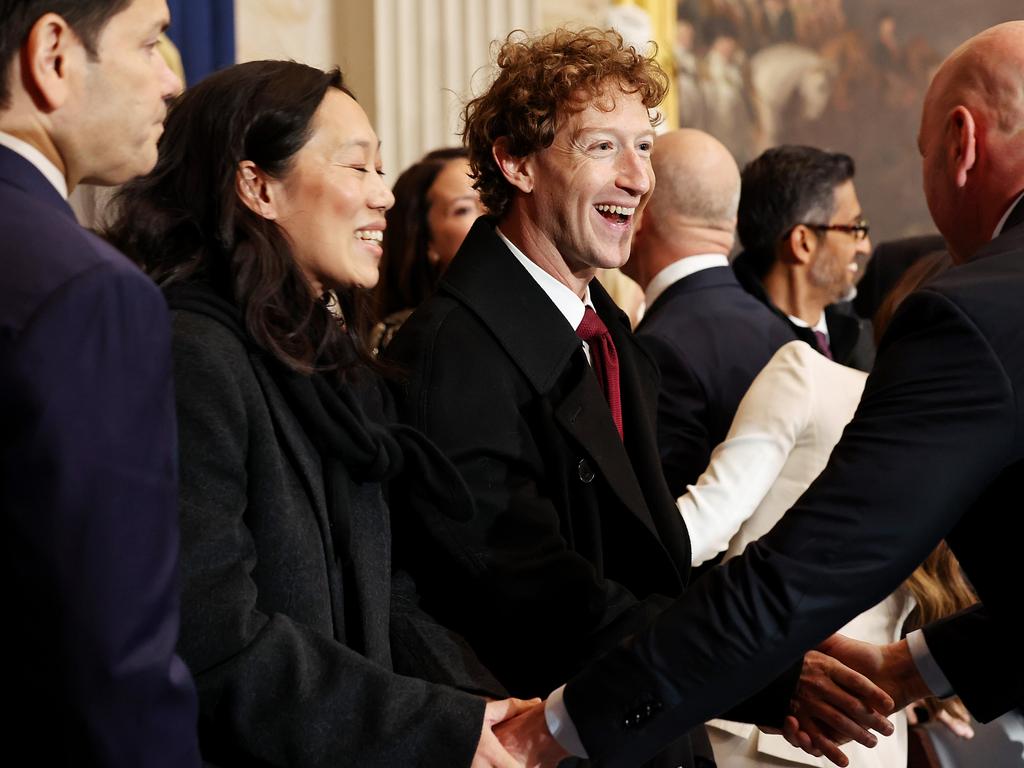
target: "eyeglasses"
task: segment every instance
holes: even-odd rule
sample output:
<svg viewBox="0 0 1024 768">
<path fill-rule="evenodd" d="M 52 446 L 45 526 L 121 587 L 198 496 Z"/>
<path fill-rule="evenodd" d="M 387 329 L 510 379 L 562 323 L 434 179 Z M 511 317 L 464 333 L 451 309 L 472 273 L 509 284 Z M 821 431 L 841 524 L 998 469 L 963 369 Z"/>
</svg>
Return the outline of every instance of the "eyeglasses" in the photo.
<svg viewBox="0 0 1024 768">
<path fill-rule="evenodd" d="M 862 241 L 869 235 L 870 229 L 869 223 L 864 218 L 853 224 L 816 224 L 806 223 L 802 225 L 812 229 L 822 231 L 837 231 L 847 233 L 852 235 L 856 241 Z"/>
</svg>

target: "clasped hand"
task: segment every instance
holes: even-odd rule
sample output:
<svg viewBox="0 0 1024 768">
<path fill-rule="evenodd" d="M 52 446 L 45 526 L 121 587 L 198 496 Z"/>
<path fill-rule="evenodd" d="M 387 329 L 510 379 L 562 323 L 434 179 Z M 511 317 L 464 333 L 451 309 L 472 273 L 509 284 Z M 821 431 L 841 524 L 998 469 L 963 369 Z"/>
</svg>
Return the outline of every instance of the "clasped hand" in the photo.
<svg viewBox="0 0 1024 768">
<path fill-rule="evenodd" d="M 894 728 L 884 716 L 929 693 L 911 658 L 905 641 L 878 646 L 835 634 L 805 656 L 800 681 L 791 703 L 791 714 L 786 718 L 782 732 L 789 743 L 814 755 L 823 755 L 837 765 L 845 767 L 849 762 L 838 745 L 852 740 L 872 748 L 878 743 L 871 729 L 888 736 Z"/>
</svg>

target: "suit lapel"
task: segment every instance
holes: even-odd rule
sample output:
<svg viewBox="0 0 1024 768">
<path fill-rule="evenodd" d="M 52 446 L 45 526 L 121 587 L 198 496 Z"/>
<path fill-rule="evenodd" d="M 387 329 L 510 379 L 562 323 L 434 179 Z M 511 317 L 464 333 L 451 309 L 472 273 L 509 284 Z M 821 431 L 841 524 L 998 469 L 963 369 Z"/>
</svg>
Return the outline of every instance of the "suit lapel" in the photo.
<svg viewBox="0 0 1024 768">
<path fill-rule="evenodd" d="M 838 361 L 846 361 L 856 345 L 860 334 L 860 324 L 856 317 L 846 313 L 834 305 L 830 305 L 825 308 L 826 321 L 829 333 L 829 343 L 834 359 Z"/>
<path fill-rule="evenodd" d="M 493 221 L 483 218 L 477 221 L 441 282 L 440 289 L 462 302 L 479 317 L 540 396 L 554 398 L 554 386 L 563 380 L 574 363 L 579 374 L 560 400 L 552 402 L 556 421 L 605 478 L 617 498 L 655 534 L 659 535 L 624 443 L 619 437 L 600 385 L 583 356 L 581 343 L 572 327 L 496 234 Z M 611 331 L 616 347 L 631 361 L 623 323 L 628 321 L 595 280 L 590 287 L 596 310 Z M 633 378 L 635 365 L 621 365 L 623 408 L 630 422 L 626 427 L 626 442 L 631 443 L 631 431 L 639 397 L 638 384 Z"/>
<path fill-rule="evenodd" d="M 684 582 L 691 560 L 689 538 L 663 475 L 657 445 L 656 422 L 656 407 L 660 385 L 660 375 L 655 363 L 636 341 L 627 316 L 614 303 L 596 279 L 591 285 L 591 295 L 595 307 L 609 329 L 620 359 L 620 383 L 624 420 L 628 425 L 625 432 L 624 450 L 629 456 L 629 493 L 635 492 L 632 503 L 642 510 L 645 522 L 652 526 L 670 555 Z M 700 284 L 706 286 L 718 282 L 717 276 L 707 274 Z M 720 272 L 716 268 L 705 272 Z"/>
<path fill-rule="evenodd" d="M 654 535 L 659 533 L 648 509 L 631 461 L 608 410 L 603 393 L 595 376 L 587 369 L 577 383 L 555 407 L 554 412 L 556 420 L 579 448 L 593 463 L 621 503 L 635 515 Z M 625 415 L 632 410 L 627 408 L 626 387 L 623 387 L 623 410 Z M 627 420 L 626 433 L 633 427 L 632 419 Z"/>
</svg>

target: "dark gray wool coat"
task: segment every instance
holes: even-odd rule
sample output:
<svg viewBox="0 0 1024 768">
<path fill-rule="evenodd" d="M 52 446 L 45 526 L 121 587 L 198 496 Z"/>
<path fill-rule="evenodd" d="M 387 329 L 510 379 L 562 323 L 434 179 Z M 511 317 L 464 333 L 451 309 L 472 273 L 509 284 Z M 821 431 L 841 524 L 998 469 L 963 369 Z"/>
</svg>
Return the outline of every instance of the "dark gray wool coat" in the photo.
<svg viewBox="0 0 1024 768">
<path fill-rule="evenodd" d="M 331 481 L 347 500 L 344 538 L 333 534 L 323 472 L 328 464 L 297 417 L 280 385 L 280 366 L 244 336 L 233 306 L 209 293 L 211 312 L 179 309 L 172 290 L 173 340 L 180 446 L 183 599 L 179 651 L 195 675 L 200 701 L 200 740 L 205 760 L 220 766 L 469 766 L 480 735 L 484 703 L 481 698 L 419 677 L 497 696 L 502 693 L 465 644 L 417 610 L 410 579 L 391 572 L 390 514 L 379 483 L 359 483 L 343 471 Z M 387 403 L 375 376 L 365 376 L 358 396 L 370 419 L 383 419 Z"/>
</svg>

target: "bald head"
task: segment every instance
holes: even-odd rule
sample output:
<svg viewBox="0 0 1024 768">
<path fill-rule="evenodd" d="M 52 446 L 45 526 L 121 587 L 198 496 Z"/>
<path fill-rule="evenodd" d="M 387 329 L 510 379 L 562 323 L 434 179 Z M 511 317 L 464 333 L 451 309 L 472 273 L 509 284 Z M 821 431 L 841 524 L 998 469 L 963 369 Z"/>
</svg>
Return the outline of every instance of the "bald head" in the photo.
<svg viewBox="0 0 1024 768">
<path fill-rule="evenodd" d="M 651 158 L 657 184 L 645 210 L 625 272 L 644 285 L 662 268 L 679 259 L 692 255 L 713 253 L 728 254 L 733 244 L 740 190 L 740 174 L 736 162 L 726 147 L 709 134 L 693 129 L 681 129 L 658 136 Z"/>
<path fill-rule="evenodd" d="M 968 260 L 991 236 L 1000 218 L 1024 187 L 1024 22 L 1016 21 L 995 26 L 961 44 L 940 66 L 926 94 L 918 142 L 923 160 L 924 189 L 934 221 L 947 240 L 957 262 Z"/>
<path fill-rule="evenodd" d="M 736 162 L 723 144 L 709 134 L 693 129 L 680 129 L 657 137 L 652 156 L 652 163 L 658 183 L 646 210 L 656 222 L 672 223 L 673 227 L 692 226 L 714 229 L 731 233 L 735 227 L 736 215 L 740 192 L 740 175 Z"/>
</svg>

